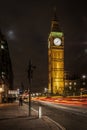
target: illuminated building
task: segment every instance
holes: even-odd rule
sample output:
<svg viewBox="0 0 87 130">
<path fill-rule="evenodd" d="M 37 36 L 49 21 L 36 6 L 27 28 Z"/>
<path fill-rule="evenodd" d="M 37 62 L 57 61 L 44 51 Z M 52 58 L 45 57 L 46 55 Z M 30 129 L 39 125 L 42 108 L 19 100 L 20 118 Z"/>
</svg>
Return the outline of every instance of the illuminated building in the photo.
<svg viewBox="0 0 87 130">
<path fill-rule="evenodd" d="M 0 30 L 0 103 L 3 95 L 4 96 L 7 97 L 8 91 L 8 90 L 13 88 L 13 74 L 11 61 L 9 51 L 8 44 L 4 36 L 4 34 L 3 36 Z"/>
<path fill-rule="evenodd" d="M 69 72 L 70 71 L 66 71 L 65 74 L 65 82 L 64 95 L 67 96 L 73 96 L 81 94 L 80 93 L 80 76 L 79 78 L 78 74 Z"/>
<path fill-rule="evenodd" d="M 57 20 L 56 13 L 54 13 L 54 16 L 51 22 L 51 31 L 48 38 L 48 91 L 53 94 L 59 93 L 58 94 L 62 95 L 64 90 L 64 35 L 59 26 L 59 24 Z"/>
</svg>

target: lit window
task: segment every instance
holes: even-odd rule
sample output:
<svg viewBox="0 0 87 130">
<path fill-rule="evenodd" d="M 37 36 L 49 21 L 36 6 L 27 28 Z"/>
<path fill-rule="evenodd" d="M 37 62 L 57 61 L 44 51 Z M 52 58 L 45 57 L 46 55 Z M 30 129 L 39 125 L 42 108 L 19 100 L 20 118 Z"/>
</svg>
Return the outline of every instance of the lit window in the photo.
<svg viewBox="0 0 87 130">
<path fill-rule="evenodd" d="M 72 88 L 70 85 L 69 87 L 70 91 Z"/>
<path fill-rule="evenodd" d="M 2 74 L 5 74 L 5 72 L 2 72 Z"/>
<path fill-rule="evenodd" d="M 74 85 L 76 85 L 76 82 L 74 82 Z"/>
<path fill-rule="evenodd" d="M 1 45 L 1 49 L 4 49 L 4 47 L 5 46 Z"/>
<path fill-rule="evenodd" d="M 72 85 L 72 82 L 70 82 L 69 85 Z"/>
<path fill-rule="evenodd" d="M 65 82 L 65 86 L 69 85 L 67 84 L 69 83 Z"/>
</svg>

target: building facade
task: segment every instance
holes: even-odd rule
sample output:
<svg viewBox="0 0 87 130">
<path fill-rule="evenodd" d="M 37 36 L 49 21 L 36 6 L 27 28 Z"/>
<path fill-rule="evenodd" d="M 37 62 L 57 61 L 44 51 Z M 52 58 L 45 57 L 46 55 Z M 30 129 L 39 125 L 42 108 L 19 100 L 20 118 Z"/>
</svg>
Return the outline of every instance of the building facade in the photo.
<svg viewBox="0 0 87 130">
<path fill-rule="evenodd" d="M 48 39 L 48 91 L 53 94 L 57 94 L 57 93 L 61 95 L 63 94 L 64 88 L 64 35 L 60 28 L 57 18 L 56 14 L 56 10 L 54 13 L 54 15 L 51 22 L 51 29 Z"/>
<path fill-rule="evenodd" d="M 8 45 L 8 44 L 4 36 L 1 32 L 0 30 L 0 100 L 1 98 L 0 102 L 2 99 L 2 97 L 7 97 L 8 91 L 8 90 L 13 88 L 13 74 L 11 61 L 10 56 Z"/>
</svg>

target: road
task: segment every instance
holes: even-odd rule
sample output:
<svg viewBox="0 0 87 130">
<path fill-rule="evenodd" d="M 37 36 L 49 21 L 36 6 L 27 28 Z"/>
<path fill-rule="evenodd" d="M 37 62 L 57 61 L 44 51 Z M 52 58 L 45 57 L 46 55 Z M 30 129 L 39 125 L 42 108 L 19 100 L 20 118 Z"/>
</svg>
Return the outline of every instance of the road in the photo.
<svg viewBox="0 0 87 130">
<path fill-rule="evenodd" d="M 32 107 L 37 110 L 38 110 L 39 106 L 43 107 L 42 108 L 42 112 L 44 116 L 48 116 L 50 118 L 55 121 L 62 126 L 67 130 L 87 130 L 87 108 L 81 107 L 77 107 L 73 106 L 72 108 L 72 106 L 64 105 L 56 104 L 44 101 L 41 101 L 37 102 L 33 101 L 32 103 Z"/>
</svg>

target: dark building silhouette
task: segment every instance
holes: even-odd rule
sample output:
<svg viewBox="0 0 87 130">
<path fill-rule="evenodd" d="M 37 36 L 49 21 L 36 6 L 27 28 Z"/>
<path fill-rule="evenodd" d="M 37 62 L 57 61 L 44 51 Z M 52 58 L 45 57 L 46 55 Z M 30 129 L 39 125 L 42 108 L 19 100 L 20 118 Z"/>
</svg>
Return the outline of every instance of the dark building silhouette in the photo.
<svg viewBox="0 0 87 130">
<path fill-rule="evenodd" d="M 5 37 L 0 30 L 0 99 L 2 99 L 2 96 L 7 96 L 8 91 L 9 89 L 13 89 L 13 78 L 12 63 L 11 62 L 9 50 L 7 41 L 6 41 Z"/>
</svg>

